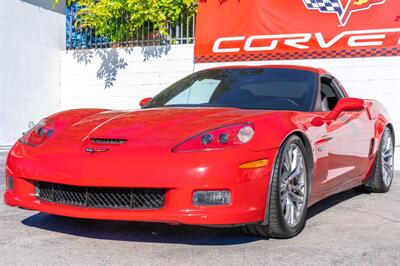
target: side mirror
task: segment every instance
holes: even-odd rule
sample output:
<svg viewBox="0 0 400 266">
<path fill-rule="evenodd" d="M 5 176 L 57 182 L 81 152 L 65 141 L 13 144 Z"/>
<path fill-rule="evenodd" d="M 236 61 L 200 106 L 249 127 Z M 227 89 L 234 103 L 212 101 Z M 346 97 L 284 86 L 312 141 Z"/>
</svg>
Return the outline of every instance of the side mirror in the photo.
<svg viewBox="0 0 400 266">
<path fill-rule="evenodd" d="M 149 97 L 142 99 L 139 103 L 140 107 L 143 107 L 149 103 L 152 99 L 151 97 Z"/>
<path fill-rule="evenodd" d="M 327 119 L 330 120 L 336 120 L 339 115 L 343 112 L 346 111 L 350 112 L 355 111 L 360 111 L 364 109 L 365 108 L 365 104 L 364 100 L 356 98 L 343 98 L 338 101 L 338 102 L 333 110 L 328 114 Z"/>
</svg>

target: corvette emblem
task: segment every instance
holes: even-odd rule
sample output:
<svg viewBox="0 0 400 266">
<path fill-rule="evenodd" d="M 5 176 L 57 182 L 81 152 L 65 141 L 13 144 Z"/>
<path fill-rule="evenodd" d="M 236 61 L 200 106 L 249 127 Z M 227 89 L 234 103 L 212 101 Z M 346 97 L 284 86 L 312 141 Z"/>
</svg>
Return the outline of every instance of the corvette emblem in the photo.
<svg viewBox="0 0 400 266">
<path fill-rule="evenodd" d="M 95 148 L 85 148 L 84 151 L 92 154 L 102 152 L 106 152 L 110 150 L 106 148 L 93 149 Z"/>
<path fill-rule="evenodd" d="M 303 1 L 308 10 L 318 10 L 322 13 L 334 13 L 338 16 L 340 24 L 345 27 L 352 13 L 358 11 L 366 10 L 371 8 L 372 6 L 382 4 L 386 2 L 386 0 L 348 0 L 346 4 L 343 0 L 303 0 Z"/>
</svg>

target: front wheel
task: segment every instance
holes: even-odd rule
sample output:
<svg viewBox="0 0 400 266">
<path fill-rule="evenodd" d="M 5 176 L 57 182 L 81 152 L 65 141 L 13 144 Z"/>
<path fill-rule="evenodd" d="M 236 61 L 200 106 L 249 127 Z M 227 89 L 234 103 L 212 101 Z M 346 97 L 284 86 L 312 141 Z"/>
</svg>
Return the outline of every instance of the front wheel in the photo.
<svg viewBox="0 0 400 266">
<path fill-rule="evenodd" d="M 304 145 L 300 138 L 294 135 L 288 138 L 281 147 L 278 153 L 273 170 L 269 204 L 268 209 L 268 225 L 265 226 L 257 224 L 244 225 L 244 231 L 253 235 L 280 238 L 289 238 L 294 236 L 301 232 L 305 225 L 306 219 L 307 205 L 309 188 L 309 184 L 306 153 Z"/>
</svg>

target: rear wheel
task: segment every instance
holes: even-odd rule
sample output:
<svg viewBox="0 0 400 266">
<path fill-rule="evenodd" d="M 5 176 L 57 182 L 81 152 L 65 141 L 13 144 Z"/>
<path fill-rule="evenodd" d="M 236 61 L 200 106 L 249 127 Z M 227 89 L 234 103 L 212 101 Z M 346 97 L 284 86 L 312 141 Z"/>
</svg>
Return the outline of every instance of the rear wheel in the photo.
<svg viewBox="0 0 400 266">
<path fill-rule="evenodd" d="M 299 137 L 294 135 L 288 138 L 284 143 L 278 153 L 273 170 L 269 204 L 268 209 L 268 225 L 250 224 L 244 226 L 244 231 L 253 235 L 280 238 L 289 238 L 295 236 L 304 228 L 306 220 L 308 193 L 308 171 L 306 161 L 306 154 L 304 145 Z"/>
<path fill-rule="evenodd" d="M 393 134 L 389 128 L 385 128 L 385 131 L 383 132 L 378 152 L 376 157 L 371 175 L 367 184 L 361 186 L 355 189 L 358 191 L 365 192 L 375 192 L 380 193 L 389 191 L 393 179 L 394 173 L 394 145 Z"/>
</svg>

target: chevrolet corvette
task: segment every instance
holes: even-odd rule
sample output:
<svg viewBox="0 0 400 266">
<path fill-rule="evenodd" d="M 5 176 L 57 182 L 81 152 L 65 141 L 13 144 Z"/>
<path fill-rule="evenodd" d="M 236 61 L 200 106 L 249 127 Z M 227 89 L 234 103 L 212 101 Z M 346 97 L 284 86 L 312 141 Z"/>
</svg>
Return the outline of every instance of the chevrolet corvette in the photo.
<svg viewBox="0 0 400 266">
<path fill-rule="evenodd" d="M 350 98 L 339 81 L 324 69 L 296 66 L 265 66 L 224 67 L 205 70 L 194 73 L 173 84 L 154 97 L 141 100 L 141 110 L 122 111 L 99 109 L 79 109 L 60 112 L 43 119 L 21 137 L 9 153 L 6 165 L 6 191 L 4 196 L 6 204 L 56 215 L 80 218 L 158 222 L 173 224 L 190 224 L 210 226 L 241 226 L 246 233 L 267 237 L 290 238 L 301 232 L 306 222 L 307 208 L 330 195 L 353 188 L 367 192 L 388 192 L 393 179 L 394 131 L 386 109 L 378 101 Z"/>
</svg>

